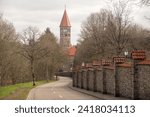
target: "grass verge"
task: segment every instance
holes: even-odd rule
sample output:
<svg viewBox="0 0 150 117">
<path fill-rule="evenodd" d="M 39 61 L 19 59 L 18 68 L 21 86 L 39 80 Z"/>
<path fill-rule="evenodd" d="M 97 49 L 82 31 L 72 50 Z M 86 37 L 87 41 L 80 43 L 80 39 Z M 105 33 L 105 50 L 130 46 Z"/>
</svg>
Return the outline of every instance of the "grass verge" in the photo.
<svg viewBox="0 0 150 117">
<path fill-rule="evenodd" d="M 33 86 L 32 83 L 33 82 L 21 83 L 13 85 L 6 86 L 2 87 L 0 87 L 0 99 L 3 100 L 24 100 L 26 99 L 28 94 L 31 89 L 36 87 L 37 86 L 47 83 L 46 81 L 37 81 L 36 84 L 36 86 Z M 49 81 L 52 82 L 54 81 Z"/>
</svg>

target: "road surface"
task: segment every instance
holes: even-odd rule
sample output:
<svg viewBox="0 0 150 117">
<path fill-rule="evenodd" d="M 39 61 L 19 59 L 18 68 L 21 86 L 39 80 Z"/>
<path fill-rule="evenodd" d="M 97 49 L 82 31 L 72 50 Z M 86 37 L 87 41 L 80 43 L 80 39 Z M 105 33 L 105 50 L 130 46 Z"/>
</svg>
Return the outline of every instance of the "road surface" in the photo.
<svg viewBox="0 0 150 117">
<path fill-rule="evenodd" d="M 55 82 L 42 85 L 35 88 L 30 91 L 28 96 L 27 99 L 30 100 L 96 100 L 98 99 L 92 96 L 86 95 L 88 94 L 81 93 L 77 91 L 75 91 L 68 87 L 68 85 L 73 81 L 69 78 L 65 77 L 59 77 L 60 80 Z"/>
</svg>

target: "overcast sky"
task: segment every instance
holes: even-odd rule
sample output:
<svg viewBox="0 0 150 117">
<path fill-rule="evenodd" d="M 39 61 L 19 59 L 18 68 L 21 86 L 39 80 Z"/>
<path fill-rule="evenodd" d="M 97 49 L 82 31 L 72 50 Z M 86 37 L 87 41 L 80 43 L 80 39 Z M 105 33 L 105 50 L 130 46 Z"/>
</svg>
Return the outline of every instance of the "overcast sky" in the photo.
<svg viewBox="0 0 150 117">
<path fill-rule="evenodd" d="M 106 8 L 108 7 L 106 2 L 104 2 L 108 0 L 0 0 L 0 9 L 3 14 L 6 19 L 13 23 L 15 27 L 17 32 L 21 32 L 21 31 L 29 26 L 37 26 L 40 30 L 42 32 L 44 31 L 46 27 L 50 27 L 51 31 L 59 38 L 59 28 L 60 22 L 64 11 L 65 3 L 67 7 L 67 11 L 72 27 L 72 44 L 76 44 L 77 40 L 78 40 L 81 27 L 81 23 L 91 14 L 89 13 L 98 12 L 99 12 L 101 8 Z M 145 27 L 150 28 L 150 22 L 146 21 L 144 17 L 145 16 L 150 16 L 150 7 L 145 7 L 139 8 L 139 7 L 133 9 L 133 14 L 135 22 Z"/>
</svg>

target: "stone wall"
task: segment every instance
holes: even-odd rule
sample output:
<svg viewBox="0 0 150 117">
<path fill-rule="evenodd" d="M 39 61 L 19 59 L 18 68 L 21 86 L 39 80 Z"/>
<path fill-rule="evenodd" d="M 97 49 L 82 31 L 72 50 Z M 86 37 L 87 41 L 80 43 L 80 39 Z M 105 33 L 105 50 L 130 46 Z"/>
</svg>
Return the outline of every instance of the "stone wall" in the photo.
<svg viewBox="0 0 150 117">
<path fill-rule="evenodd" d="M 138 68 L 138 78 L 139 92 L 138 91 L 139 95 L 139 99 L 150 99 L 150 65 L 139 65 Z"/>
<path fill-rule="evenodd" d="M 108 94 L 112 94 L 113 95 L 115 91 L 114 87 L 115 88 L 114 84 L 115 86 L 114 82 L 115 84 L 114 73 L 114 69 L 105 68 L 105 78 L 106 84 L 105 82 L 106 86 L 106 93 Z"/>
<path fill-rule="evenodd" d="M 94 70 L 92 69 L 90 70 L 89 71 L 89 80 L 88 84 L 89 86 L 89 90 L 93 91 L 94 89 Z"/>
<path fill-rule="evenodd" d="M 82 71 L 79 71 L 78 74 L 78 85 L 77 85 L 80 89 L 81 87 L 82 82 L 81 84 L 82 81 Z"/>
<path fill-rule="evenodd" d="M 73 86 L 76 87 L 77 87 L 77 83 L 78 75 L 77 77 L 78 72 L 73 72 Z"/>
<path fill-rule="evenodd" d="M 72 77 L 72 72 L 57 72 L 56 75 L 59 76 Z"/>
<path fill-rule="evenodd" d="M 83 89 L 87 89 L 87 71 L 85 69 L 83 72 Z"/>
<path fill-rule="evenodd" d="M 150 99 L 150 60 L 145 60 L 147 61 L 138 62 L 140 61 L 134 61 L 129 63 L 115 64 L 107 66 L 102 65 L 95 67 L 95 66 L 88 68 L 90 67 L 81 68 L 80 70 L 76 70 L 76 72 L 74 72 L 73 85 L 76 87 L 83 88 L 87 90 L 94 91 L 96 91 L 100 93 L 108 94 L 116 96 L 125 97 L 131 99 Z"/>
<path fill-rule="evenodd" d="M 96 88 L 98 92 L 103 92 L 103 82 L 102 69 L 98 69 L 100 70 L 96 70 Z"/>
<path fill-rule="evenodd" d="M 132 98 L 132 89 L 133 85 L 132 80 L 132 71 L 131 67 L 125 67 L 121 66 L 123 67 L 118 67 L 117 70 L 118 68 L 117 73 L 118 71 L 117 76 L 118 80 L 117 78 L 118 82 L 118 95 L 122 97 Z"/>
</svg>

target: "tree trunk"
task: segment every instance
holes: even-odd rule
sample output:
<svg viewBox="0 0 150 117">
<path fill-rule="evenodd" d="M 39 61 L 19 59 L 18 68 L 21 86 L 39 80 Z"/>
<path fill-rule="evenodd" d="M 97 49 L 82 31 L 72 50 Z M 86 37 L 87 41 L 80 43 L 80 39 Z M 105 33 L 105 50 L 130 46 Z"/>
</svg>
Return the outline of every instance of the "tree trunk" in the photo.
<svg viewBox="0 0 150 117">
<path fill-rule="evenodd" d="M 116 47 L 116 53 L 118 57 L 121 53 L 122 51 L 119 46 L 117 49 Z"/>
<path fill-rule="evenodd" d="M 0 85 L 3 86 L 3 81 L 1 73 L 1 68 L 0 70 Z"/>
<path fill-rule="evenodd" d="M 47 63 L 46 65 L 46 79 L 48 83 L 49 81 L 49 71 Z"/>
<path fill-rule="evenodd" d="M 0 85 L 2 86 L 3 85 L 2 80 L 1 74 L 0 76 Z"/>
<path fill-rule="evenodd" d="M 33 60 L 31 60 L 31 70 L 32 76 L 33 86 L 37 85 L 35 83 L 35 78 L 34 67 Z"/>
<path fill-rule="evenodd" d="M 16 83 L 16 79 L 18 79 L 13 77 L 15 76 L 12 76 L 12 77 L 11 81 L 12 79 L 12 84 L 15 85 Z"/>
</svg>

